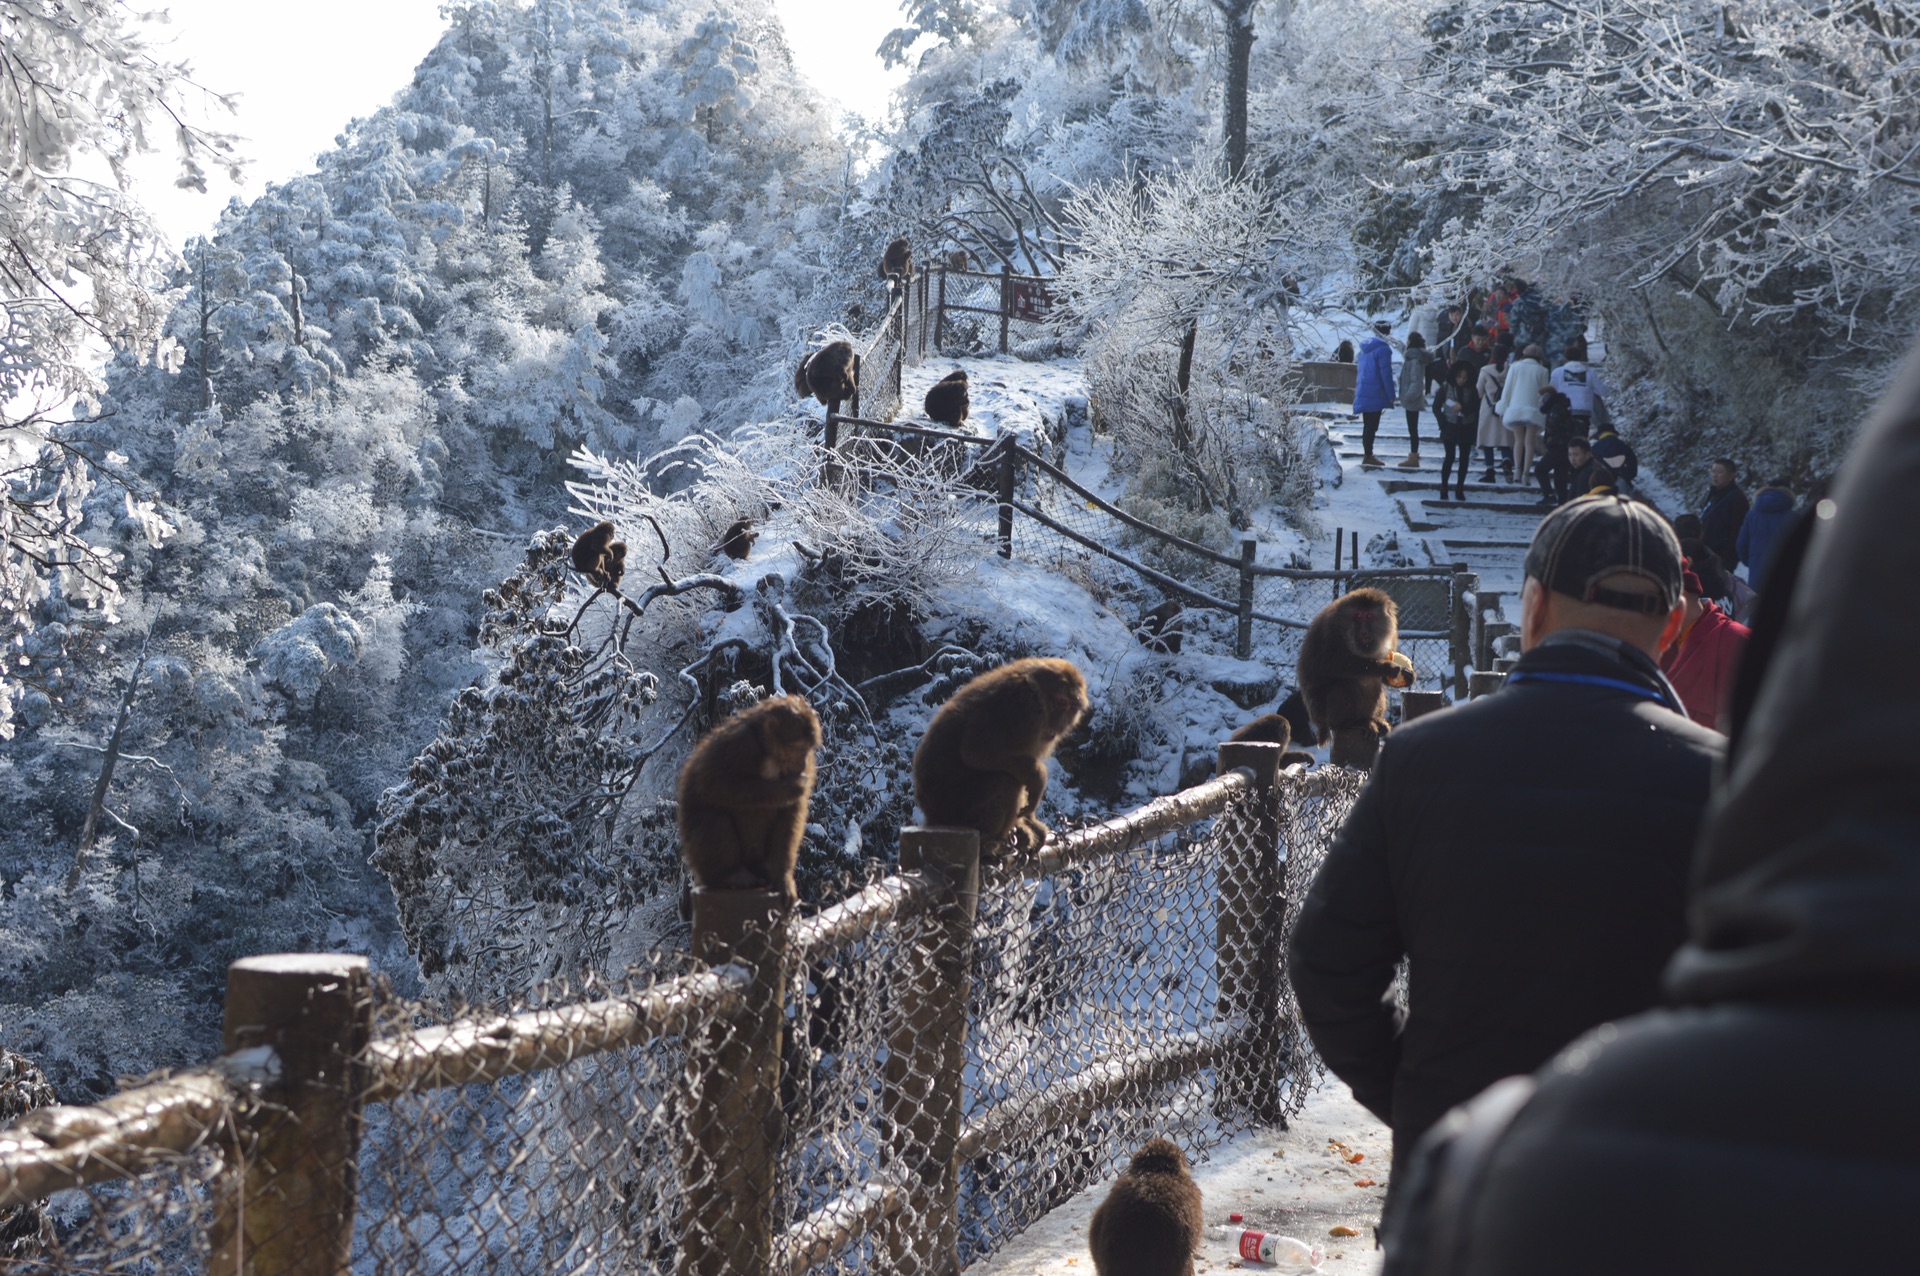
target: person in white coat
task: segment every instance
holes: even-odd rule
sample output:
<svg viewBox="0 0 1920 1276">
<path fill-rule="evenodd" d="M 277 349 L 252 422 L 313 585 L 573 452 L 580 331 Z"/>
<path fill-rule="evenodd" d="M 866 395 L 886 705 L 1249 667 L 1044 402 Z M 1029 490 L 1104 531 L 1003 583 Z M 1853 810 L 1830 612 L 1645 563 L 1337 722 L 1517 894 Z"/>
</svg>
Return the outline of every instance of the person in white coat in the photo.
<svg viewBox="0 0 1920 1276">
<path fill-rule="evenodd" d="M 1541 405 L 1542 394 L 1550 387 L 1550 373 L 1544 363 L 1544 352 L 1538 344 L 1529 344 L 1508 369 L 1497 413 L 1514 438 L 1516 472 L 1530 474 L 1533 462 L 1540 450 L 1545 420 Z"/>
<path fill-rule="evenodd" d="M 1511 358 L 1511 348 L 1503 344 L 1495 349 L 1493 356 L 1479 372 L 1476 387 L 1480 397 L 1480 410 L 1476 446 L 1482 449 L 1487 466 L 1479 481 L 1490 483 L 1495 480 L 1496 458 L 1502 461 L 1506 479 L 1510 482 L 1514 474 L 1513 438 L 1496 409 L 1503 390 L 1507 366 Z"/>
</svg>

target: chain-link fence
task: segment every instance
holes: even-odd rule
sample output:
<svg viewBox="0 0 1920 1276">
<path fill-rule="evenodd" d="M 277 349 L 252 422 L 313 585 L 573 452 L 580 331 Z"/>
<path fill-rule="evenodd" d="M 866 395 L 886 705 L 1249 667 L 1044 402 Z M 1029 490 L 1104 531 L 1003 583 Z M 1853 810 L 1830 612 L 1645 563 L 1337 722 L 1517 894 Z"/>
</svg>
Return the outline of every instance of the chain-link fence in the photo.
<svg viewBox="0 0 1920 1276">
<path fill-rule="evenodd" d="M 1010 269 L 995 273 L 955 269 L 942 265 L 931 270 L 926 309 L 929 319 L 930 351 L 948 355 L 983 355 L 1012 353 L 1027 358 L 1051 358 L 1058 354 L 1063 343 L 1049 323 L 1054 310 L 1053 281 L 1046 277 L 1013 273 Z"/>
<path fill-rule="evenodd" d="M 450 1013 L 381 992 L 357 957 L 277 957 L 237 963 L 229 985 L 227 1053 L 217 1065 L 158 1081 L 91 1108 L 48 1108 L 0 1131 L 0 1211 L 46 1208 L 9 1272 L 669 1272 L 942 1271 L 992 1252 L 1065 1198 L 1116 1169 L 1145 1137 L 1166 1132 L 1199 1154 L 1241 1128 L 1285 1120 L 1319 1073 L 1298 1026 L 1282 963 L 1290 913 L 1360 786 L 1360 773 L 1325 769 L 1271 779 L 1275 746 L 1229 745 L 1224 777 L 1047 843 L 1039 852 L 982 866 L 972 833 L 914 829 L 903 837 L 901 870 L 824 912 L 793 919 L 760 892 L 696 892 L 694 957 L 660 960 L 616 988 L 569 988 L 501 1013 Z"/>
</svg>

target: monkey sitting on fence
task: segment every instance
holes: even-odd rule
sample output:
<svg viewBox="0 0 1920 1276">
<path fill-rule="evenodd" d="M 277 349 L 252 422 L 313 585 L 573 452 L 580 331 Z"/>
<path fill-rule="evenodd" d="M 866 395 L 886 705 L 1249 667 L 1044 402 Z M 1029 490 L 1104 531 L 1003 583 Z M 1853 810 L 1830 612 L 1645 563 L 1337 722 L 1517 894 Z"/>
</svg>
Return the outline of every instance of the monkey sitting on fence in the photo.
<svg viewBox="0 0 1920 1276">
<path fill-rule="evenodd" d="M 571 547 L 570 556 L 573 567 L 598 588 L 610 592 L 617 592 L 623 574 L 627 545 L 614 539 L 615 527 L 611 521 L 602 521 L 578 536 Z"/>
<path fill-rule="evenodd" d="M 1297 668 L 1298 681 L 1313 723 L 1322 737 L 1331 739 L 1329 759 L 1332 764 L 1371 770 L 1380 743 L 1391 729 L 1385 718 L 1387 686 L 1410 686 L 1412 663 L 1397 652 L 1397 606 L 1391 597 L 1379 589 L 1365 588 L 1350 592 L 1322 609 L 1310 624 L 1301 646 Z"/>
<path fill-rule="evenodd" d="M 1315 760 L 1310 753 L 1289 748 L 1292 741 L 1291 725 L 1286 717 L 1278 713 L 1267 713 L 1242 726 L 1229 737 L 1231 742 L 1254 742 L 1278 744 L 1281 748 L 1280 768 L 1284 768 L 1298 764 L 1312 766 Z"/>
<path fill-rule="evenodd" d="M 1088 1232 L 1089 1247 L 1097 1276 L 1193 1276 L 1193 1257 L 1204 1237 L 1204 1215 L 1201 1191 L 1191 1176 L 1185 1153 L 1172 1141 L 1157 1137 L 1140 1147 L 1092 1217 Z"/>
<path fill-rule="evenodd" d="M 948 699 L 931 722 L 914 758 L 915 798 L 928 825 L 977 828 L 984 854 L 991 854 L 1010 838 L 1017 849 L 1033 849 L 1044 843 L 1051 831 L 1034 816 L 1047 784 L 1047 758 L 1089 711 L 1085 678 L 1070 661 L 1030 657 L 977 676 Z"/>
<path fill-rule="evenodd" d="M 955 429 L 967 420 L 970 409 L 968 373 L 963 369 L 957 369 L 933 385 L 926 394 L 923 404 L 927 417 L 936 423 Z"/>
<path fill-rule="evenodd" d="M 913 274 L 912 254 L 908 239 L 904 236 L 893 239 L 887 246 L 877 274 L 883 280 L 892 278 L 902 280 L 910 279 Z"/>
<path fill-rule="evenodd" d="M 812 707 L 795 695 L 761 702 L 730 717 L 707 733 L 683 765 L 678 780 L 678 818 L 681 857 L 696 886 L 711 890 L 779 890 L 791 905 L 798 900 L 794 875 L 815 775 L 814 751 L 823 739 Z"/>
<path fill-rule="evenodd" d="M 964 249 L 953 249 L 946 255 L 946 268 L 951 271 L 967 271 L 970 260 L 969 253 Z"/>
<path fill-rule="evenodd" d="M 857 391 L 854 348 L 849 341 L 834 341 L 806 356 L 796 370 L 795 387 L 797 395 L 803 398 L 811 396 L 827 407 L 830 412 L 837 412 L 841 403 L 853 398 Z"/>
</svg>

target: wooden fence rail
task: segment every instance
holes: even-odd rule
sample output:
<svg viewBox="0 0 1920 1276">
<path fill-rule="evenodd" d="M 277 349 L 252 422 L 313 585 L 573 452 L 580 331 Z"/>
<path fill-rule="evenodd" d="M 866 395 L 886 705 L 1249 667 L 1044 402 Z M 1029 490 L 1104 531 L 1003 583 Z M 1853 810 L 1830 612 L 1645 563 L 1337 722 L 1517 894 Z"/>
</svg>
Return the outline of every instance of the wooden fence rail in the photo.
<svg viewBox="0 0 1920 1276">
<path fill-rule="evenodd" d="M 1277 745 L 1223 744 L 1218 778 L 985 868 L 972 830 L 908 829 L 901 837 L 900 871 L 809 917 L 789 917 L 776 893 L 695 891 L 693 945 L 704 967 L 635 993 L 377 1037 L 366 960 L 337 954 L 245 958 L 230 971 L 225 1055 L 214 1064 L 118 1094 L 96 1106 L 46 1108 L 0 1131 L 0 1207 L 30 1203 L 50 1193 L 137 1175 L 173 1156 L 210 1153 L 221 1159 L 206 1251 L 222 1276 L 341 1276 L 351 1265 L 363 1107 L 445 1087 L 490 1082 L 669 1037 L 684 1040 L 687 1061 L 674 1110 L 685 1112 L 678 1170 L 686 1195 L 672 1229 L 682 1276 L 798 1274 L 866 1240 L 898 1271 L 959 1271 L 961 1171 L 971 1159 L 1087 1115 L 1150 1086 L 1214 1069 L 1221 1103 L 1258 1116 L 1280 1112 L 1278 965 L 1280 909 Z M 1221 973 L 1212 1022 L 1097 1058 L 1068 1078 L 965 1119 L 971 954 L 983 877 L 1040 879 L 1131 852 L 1216 816 L 1216 944 Z M 846 1189 L 783 1228 L 774 1214 L 775 1184 L 784 1155 L 780 1032 L 791 973 L 893 927 L 905 927 L 884 977 L 891 982 L 879 1094 L 889 1135 L 875 1177 Z"/>
</svg>

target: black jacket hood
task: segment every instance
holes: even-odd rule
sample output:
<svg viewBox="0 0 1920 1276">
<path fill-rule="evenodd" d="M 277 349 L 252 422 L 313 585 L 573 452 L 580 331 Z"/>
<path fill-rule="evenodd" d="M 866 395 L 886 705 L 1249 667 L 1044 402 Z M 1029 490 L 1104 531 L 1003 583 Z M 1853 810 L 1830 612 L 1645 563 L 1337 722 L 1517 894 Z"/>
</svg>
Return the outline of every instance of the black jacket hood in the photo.
<svg viewBox="0 0 1920 1276">
<path fill-rule="evenodd" d="M 1908 649 L 1920 624 L 1920 470 L 1920 354 L 1918 349 L 1857 442 L 1827 505 L 1815 511 L 1804 560 L 1780 586 L 1792 590 L 1760 678 L 1750 712 L 1740 722 L 1696 857 L 1690 939 L 1666 973 L 1669 994 L 1685 1003 L 1797 999 L 1920 1003 L 1920 671 Z"/>
</svg>

